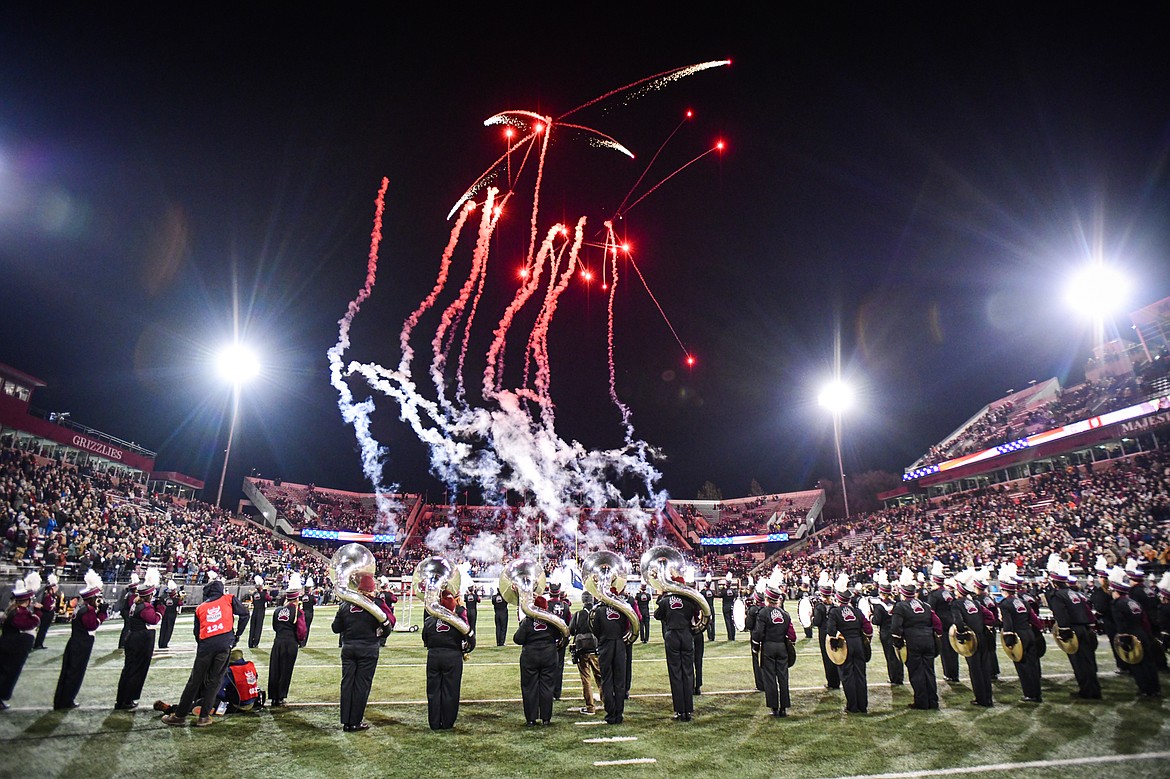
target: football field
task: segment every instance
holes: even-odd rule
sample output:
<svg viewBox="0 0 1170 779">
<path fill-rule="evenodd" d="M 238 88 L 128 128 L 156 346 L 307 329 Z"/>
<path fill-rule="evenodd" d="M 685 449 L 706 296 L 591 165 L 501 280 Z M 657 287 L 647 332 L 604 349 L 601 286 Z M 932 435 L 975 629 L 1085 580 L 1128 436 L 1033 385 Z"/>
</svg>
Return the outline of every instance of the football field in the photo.
<svg viewBox="0 0 1170 779">
<path fill-rule="evenodd" d="M 433 732 L 427 727 L 424 650 L 418 632 L 395 632 L 382 652 L 366 717 L 373 727 L 366 733 L 342 733 L 338 717 L 340 666 L 337 639 L 330 631 L 333 609 L 318 608 L 307 647 L 300 652 L 286 708 L 218 717 L 213 728 L 166 727 L 151 707 L 154 699 L 176 702 L 189 673 L 195 649 L 190 617 L 180 617 L 169 651 L 156 651 L 137 712 L 113 711 L 114 694 L 124 657 L 116 647 L 121 621 L 112 619 L 99 632 L 77 709 L 58 713 L 50 707 L 69 626 L 54 626 L 43 650 L 31 654 L 7 711 L 0 713 L 1 777 L 245 776 L 250 777 L 678 777 L 919 777 L 948 775 L 1034 777 L 1170 777 L 1170 707 L 1160 699 L 1140 698 L 1130 677 L 1119 676 L 1104 644 L 1097 650 L 1104 701 L 1080 701 L 1069 697 L 1075 686 L 1067 658 L 1051 641 L 1044 661 L 1044 704 L 1021 704 L 1019 683 L 1003 653 L 994 709 L 974 708 L 970 686 L 939 681 L 940 711 L 909 710 L 910 686 L 891 687 L 879 649 L 869 667 L 869 714 L 847 715 L 842 692 L 827 690 L 815 642 L 800 637 L 791 683 L 793 704 L 786 719 L 773 718 L 753 684 L 748 642 L 726 642 L 721 619 L 715 641 L 706 644 L 702 691 L 692 723 L 674 722 L 660 630 L 654 623 L 649 644 L 634 646 L 633 686 L 622 726 L 605 726 L 601 714 L 580 714 L 581 688 L 575 667 L 566 659 L 564 688 L 550 727 L 525 728 L 519 689 L 519 647 L 510 644 L 515 618 L 509 626 L 508 646 L 496 647 L 490 607 L 479 613 L 479 645 L 465 666 L 459 721 L 453 731 Z M 265 689 L 273 634 L 268 624 L 260 648 L 244 652 L 256 664 Z M 399 605 L 401 625 L 411 618 L 409 603 Z"/>
</svg>

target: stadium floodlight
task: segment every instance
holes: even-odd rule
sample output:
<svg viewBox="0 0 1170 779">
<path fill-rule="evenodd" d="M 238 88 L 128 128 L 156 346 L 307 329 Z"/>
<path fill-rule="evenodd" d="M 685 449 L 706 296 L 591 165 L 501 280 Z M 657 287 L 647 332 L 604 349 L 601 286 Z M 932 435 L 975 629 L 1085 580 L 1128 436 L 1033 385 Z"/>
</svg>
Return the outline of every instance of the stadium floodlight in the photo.
<svg viewBox="0 0 1170 779">
<path fill-rule="evenodd" d="M 852 406 L 853 394 L 849 386 L 844 383 L 839 379 L 835 379 L 824 387 L 818 397 L 818 403 L 833 414 L 834 437 L 845 515 L 850 516 L 841 448 L 841 422 L 842 414 Z"/>
<path fill-rule="evenodd" d="M 256 377 L 260 371 L 260 363 L 254 351 L 238 341 L 222 349 L 217 358 L 217 366 L 219 374 L 232 385 L 232 411 L 229 432 L 215 506 L 221 506 L 224 484 L 239 411 L 241 387 L 247 381 Z"/>
<path fill-rule="evenodd" d="M 1118 310 L 1125 305 L 1130 289 L 1130 280 L 1119 268 L 1096 262 L 1078 271 L 1072 276 L 1067 287 L 1066 298 L 1069 305 L 1076 310 L 1091 316 L 1104 317 Z"/>
</svg>

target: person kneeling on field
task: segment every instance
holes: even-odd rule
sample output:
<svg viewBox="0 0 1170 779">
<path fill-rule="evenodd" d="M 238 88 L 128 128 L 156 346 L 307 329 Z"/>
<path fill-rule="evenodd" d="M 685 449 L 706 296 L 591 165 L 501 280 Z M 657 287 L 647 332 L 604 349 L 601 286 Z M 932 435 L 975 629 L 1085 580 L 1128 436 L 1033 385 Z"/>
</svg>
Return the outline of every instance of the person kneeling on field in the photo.
<svg viewBox="0 0 1170 779">
<path fill-rule="evenodd" d="M 191 674 L 175 711 L 161 718 L 165 724 L 175 726 L 184 724 L 187 714 L 191 712 L 196 700 L 208 701 L 215 700 L 216 694 L 221 688 L 230 653 L 247 624 L 249 610 L 236 596 L 225 594 L 223 583 L 214 572 L 209 572 L 210 580 L 203 590 L 204 601 L 195 610 L 194 633 L 198 641 L 196 656 Z M 209 707 L 204 706 L 196 723 L 197 728 L 212 725 Z M 236 630 L 232 631 L 233 615 L 239 618 Z"/>
</svg>

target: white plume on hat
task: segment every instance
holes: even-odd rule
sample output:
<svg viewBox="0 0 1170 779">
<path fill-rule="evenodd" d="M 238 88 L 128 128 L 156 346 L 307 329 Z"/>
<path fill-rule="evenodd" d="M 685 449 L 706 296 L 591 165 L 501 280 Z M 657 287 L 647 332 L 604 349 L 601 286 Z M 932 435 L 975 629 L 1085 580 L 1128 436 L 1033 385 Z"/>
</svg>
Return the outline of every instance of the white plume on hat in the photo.
<svg viewBox="0 0 1170 779">
<path fill-rule="evenodd" d="M 832 583 L 830 575 L 827 570 L 821 570 L 818 582 L 818 589 L 832 589 Z"/>
<path fill-rule="evenodd" d="M 903 566 L 899 579 L 899 585 L 904 588 L 911 589 L 915 587 L 916 583 L 914 574 L 909 567 Z"/>
<path fill-rule="evenodd" d="M 873 578 L 874 583 L 880 587 L 883 586 L 889 586 L 889 579 L 884 569 L 880 569 L 874 573 Z"/>
<path fill-rule="evenodd" d="M 178 588 L 177 584 L 173 578 L 168 580 L 166 589 L 169 591 L 173 591 Z"/>
<path fill-rule="evenodd" d="M 34 571 L 27 574 L 24 580 L 24 584 L 27 589 L 34 593 L 39 590 L 42 584 L 42 580 L 39 574 Z"/>
<path fill-rule="evenodd" d="M 143 579 L 143 584 L 148 588 L 157 588 L 161 581 L 161 576 L 159 570 L 155 567 L 151 567 L 146 572 Z"/>
<path fill-rule="evenodd" d="M 102 583 L 101 575 L 97 573 L 94 569 L 90 568 L 84 576 L 84 582 L 86 586 L 86 589 L 92 589 L 96 587 L 101 587 Z"/>
<path fill-rule="evenodd" d="M 17 578 L 12 593 L 12 598 L 22 598 L 29 597 L 34 593 L 27 585 L 25 579 Z"/>
<path fill-rule="evenodd" d="M 292 572 L 289 577 L 287 588 L 287 591 L 299 593 L 302 588 L 302 576 L 297 572 Z"/>
<path fill-rule="evenodd" d="M 945 569 L 943 563 L 938 560 L 934 560 L 931 567 L 931 577 L 944 578 L 945 576 Z"/>
<path fill-rule="evenodd" d="M 972 593 L 974 590 L 974 582 L 976 575 L 975 571 L 971 566 L 955 575 L 954 579 L 957 586 L 967 593 Z"/>
<path fill-rule="evenodd" d="M 1124 569 L 1125 573 L 1133 578 L 1141 578 L 1144 574 L 1137 559 L 1129 558 Z"/>
<path fill-rule="evenodd" d="M 1126 570 L 1119 566 L 1115 566 L 1109 571 L 1108 579 L 1111 586 L 1123 589 L 1129 589 L 1130 586 Z"/>
<path fill-rule="evenodd" d="M 1016 564 L 1010 561 L 1002 564 L 999 569 L 997 580 L 1002 584 L 1017 584 L 1018 580 L 1017 575 L 1018 569 Z"/>
<path fill-rule="evenodd" d="M 214 570 L 208 570 L 206 576 L 208 583 L 215 581 L 219 578 L 219 574 Z"/>
<path fill-rule="evenodd" d="M 256 586 L 258 587 L 263 585 L 263 578 L 260 574 L 256 574 L 253 580 Z"/>
<path fill-rule="evenodd" d="M 1070 579 L 1068 563 L 1061 558 L 1059 554 L 1054 553 L 1049 555 L 1046 568 L 1050 575 L 1054 578 L 1065 580 Z"/>
<path fill-rule="evenodd" d="M 56 574 L 51 572 L 48 576 L 47 582 L 49 586 L 55 586 L 58 584 L 59 580 Z"/>
<path fill-rule="evenodd" d="M 136 586 L 140 583 L 140 579 L 138 574 L 136 572 L 132 572 L 130 578 L 130 584 Z"/>
<path fill-rule="evenodd" d="M 848 590 L 850 581 L 848 573 L 842 572 L 837 578 L 834 585 L 834 589 L 839 593 L 843 593 Z"/>
<path fill-rule="evenodd" d="M 1095 562 L 1095 570 L 1099 573 L 1107 576 L 1110 567 L 1107 560 L 1104 555 L 1098 555 Z"/>
<path fill-rule="evenodd" d="M 1163 575 L 1160 581 L 1158 582 L 1157 587 L 1161 592 L 1170 594 L 1170 569 L 1163 574 Z"/>
<path fill-rule="evenodd" d="M 315 585 L 314 581 L 312 576 L 308 576 L 305 582 L 304 586 L 310 589 L 312 589 Z"/>
</svg>

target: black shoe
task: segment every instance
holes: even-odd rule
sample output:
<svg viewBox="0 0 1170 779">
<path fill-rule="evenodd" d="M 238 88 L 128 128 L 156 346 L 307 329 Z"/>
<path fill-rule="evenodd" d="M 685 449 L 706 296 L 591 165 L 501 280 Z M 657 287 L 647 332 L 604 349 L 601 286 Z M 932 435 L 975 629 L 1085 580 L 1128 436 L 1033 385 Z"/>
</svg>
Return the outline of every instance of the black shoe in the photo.
<svg viewBox="0 0 1170 779">
<path fill-rule="evenodd" d="M 977 700 L 970 701 L 970 703 L 977 706 L 989 708 L 993 706 L 993 703 L 984 703 Z"/>
<path fill-rule="evenodd" d="M 676 711 L 673 715 L 673 720 L 678 721 L 682 721 L 683 717 L 682 713 Z"/>
<path fill-rule="evenodd" d="M 136 701 L 124 704 L 118 704 L 114 706 L 115 710 L 128 711 L 132 711 L 136 709 L 138 705 Z"/>
<path fill-rule="evenodd" d="M 959 683 L 959 678 L 955 677 L 944 677 L 944 681 L 951 683 Z"/>
<path fill-rule="evenodd" d="M 552 720 L 546 719 L 541 721 L 542 726 L 549 726 L 552 724 Z"/>
<path fill-rule="evenodd" d="M 42 645 L 40 646 L 35 646 L 34 645 L 33 650 L 42 650 L 46 649 L 46 647 Z"/>
<path fill-rule="evenodd" d="M 533 720 L 530 720 L 526 722 L 526 726 L 529 727 L 533 727 L 537 725 L 537 721 Z"/>
<path fill-rule="evenodd" d="M 368 722 L 364 721 L 355 725 L 345 725 L 343 728 L 344 732 L 360 732 L 369 730 L 370 726 Z"/>
<path fill-rule="evenodd" d="M 701 689 L 697 687 L 696 687 L 693 692 L 694 695 L 701 695 Z"/>
<path fill-rule="evenodd" d="M 69 710 L 74 709 L 79 707 L 78 703 L 74 701 L 69 702 L 61 705 L 55 705 L 53 710 Z"/>
<path fill-rule="evenodd" d="M 1042 703 L 1042 698 L 1025 696 L 1021 698 L 1021 702 L 1036 703 Z"/>
<path fill-rule="evenodd" d="M 693 721 L 692 720 L 692 713 L 689 712 L 682 715 L 682 721 L 687 722 Z"/>
<path fill-rule="evenodd" d="M 4 701 L 0 701 L 0 711 L 2 711 L 6 710 L 10 708 L 8 704 Z"/>
</svg>

